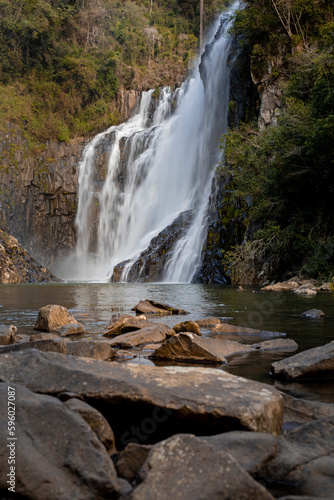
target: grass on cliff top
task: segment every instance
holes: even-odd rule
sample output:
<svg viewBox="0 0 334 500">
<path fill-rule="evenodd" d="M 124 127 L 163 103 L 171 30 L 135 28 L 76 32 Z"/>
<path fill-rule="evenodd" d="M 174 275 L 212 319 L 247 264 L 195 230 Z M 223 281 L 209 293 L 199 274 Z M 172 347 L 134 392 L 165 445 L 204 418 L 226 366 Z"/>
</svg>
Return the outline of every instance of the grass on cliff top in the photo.
<svg viewBox="0 0 334 500">
<path fill-rule="evenodd" d="M 157 86 L 172 85 L 182 81 L 197 51 L 199 31 L 199 2 L 195 0 L 166 0 L 162 1 L 138 0 L 0 0 L 0 123 L 10 121 L 22 127 L 32 141 L 43 141 L 54 138 L 67 141 L 72 137 L 96 132 L 118 122 L 119 97 L 121 89 L 143 90 Z M 206 25 L 225 6 L 227 0 L 206 0 L 205 5 Z"/>
</svg>

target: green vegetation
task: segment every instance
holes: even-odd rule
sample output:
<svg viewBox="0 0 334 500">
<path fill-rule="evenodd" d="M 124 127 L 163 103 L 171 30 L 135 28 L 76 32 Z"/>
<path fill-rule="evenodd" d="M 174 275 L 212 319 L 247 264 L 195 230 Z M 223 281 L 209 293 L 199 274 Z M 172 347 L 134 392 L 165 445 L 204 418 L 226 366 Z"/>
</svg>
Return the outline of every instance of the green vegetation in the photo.
<svg viewBox="0 0 334 500">
<path fill-rule="evenodd" d="M 267 262 L 269 279 L 281 279 L 284 273 L 294 273 L 298 270 L 306 277 L 330 279 L 334 274 L 334 30 L 334 1 L 284 0 L 249 0 L 249 7 L 237 15 L 236 32 L 246 34 L 246 47 L 251 57 L 254 72 L 265 74 L 269 62 L 283 57 L 283 64 L 274 66 L 270 78 L 272 82 L 278 78 L 284 92 L 283 109 L 275 124 L 265 129 L 260 129 L 256 123 L 243 124 L 240 129 L 231 131 L 223 138 L 222 145 L 225 149 L 226 162 L 222 169 L 231 179 L 234 203 L 241 203 L 245 214 L 244 227 L 247 242 L 233 249 L 226 257 L 236 281 L 242 279 L 242 275 L 250 269 L 259 272 Z"/>
<path fill-rule="evenodd" d="M 148 89 L 181 81 L 197 49 L 199 30 L 199 2 L 195 0 L 153 0 L 151 9 L 151 0 L 0 0 L 0 121 L 2 128 L 8 120 L 21 126 L 30 140 L 37 142 L 52 138 L 67 141 L 75 135 L 91 134 L 119 121 L 118 113 L 121 89 Z M 206 24 L 223 6 L 226 0 L 206 0 Z"/>
</svg>

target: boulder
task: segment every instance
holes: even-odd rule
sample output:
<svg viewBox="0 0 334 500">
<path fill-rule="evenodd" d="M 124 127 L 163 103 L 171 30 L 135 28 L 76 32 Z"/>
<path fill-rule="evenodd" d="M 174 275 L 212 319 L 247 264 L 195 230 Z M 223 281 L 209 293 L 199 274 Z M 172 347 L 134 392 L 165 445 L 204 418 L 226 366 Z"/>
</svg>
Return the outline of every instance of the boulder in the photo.
<svg viewBox="0 0 334 500">
<path fill-rule="evenodd" d="M 334 415 L 334 404 L 323 403 L 316 401 L 310 401 L 298 398 L 295 398 L 289 395 L 283 393 L 284 403 L 284 420 L 285 426 L 292 423 L 294 427 L 318 419 Z"/>
<path fill-rule="evenodd" d="M 243 468 L 250 474 L 254 474 L 263 468 L 272 460 L 276 457 L 277 449 L 277 438 L 270 434 L 266 433 L 262 433 L 242 431 L 236 431 L 202 438 L 214 446 L 232 455 Z"/>
<path fill-rule="evenodd" d="M 255 344 L 252 345 L 254 348 L 262 352 L 262 351 L 281 350 L 297 350 L 298 348 L 298 344 L 292 339 L 272 339 L 274 340 L 269 340 L 265 341 Z"/>
<path fill-rule="evenodd" d="M 196 335 L 189 333 L 180 333 L 171 338 L 167 341 L 151 355 L 148 357 L 151 359 L 158 359 L 171 360 L 179 362 L 202 363 L 227 363 L 227 358 L 236 354 L 242 354 L 249 353 L 255 349 L 251 346 L 232 341 L 224 341 L 207 338 L 201 338 Z"/>
<path fill-rule="evenodd" d="M 39 311 L 38 317 L 34 328 L 35 330 L 48 331 L 53 331 L 57 330 L 62 327 L 69 324 L 77 323 L 76 319 L 70 315 L 68 311 L 65 307 L 58 305 L 49 305 L 42 307 Z"/>
<path fill-rule="evenodd" d="M 19 352 L 25 350 L 37 349 L 43 352 L 52 352 L 66 354 L 66 343 L 67 343 L 64 339 L 56 338 L 58 339 L 45 340 L 17 343 L 13 345 L 9 345 L 0 347 L 0 354 L 6 354 L 12 352 Z"/>
<path fill-rule="evenodd" d="M 111 346 L 120 348 L 127 349 L 140 346 L 146 344 L 151 343 L 160 343 L 166 340 L 167 336 L 172 334 L 175 335 L 174 331 L 171 328 L 164 324 L 156 323 L 149 323 L 148 326 L 139 330 L 120 335 L 113 339 L 109 342 Z"/>
<path fill-rule="evenodd" d="M 221 322 L 219 318 L 212 317 L 210 318 L 200 319 L 195 321 L 195 323 L 196 323 L 201 327 L 210 329 L 215 327 L 216 326 Z"/>
<path fill-rule="evenodd" d="M 192 333 L 196 335 L 201 336 L 201 331 L 199 325 L 193 321 L 186 321 L 179 323 L 172 328 L 176 332 L 174 333 L 188 332 Z"/>
<path fill-rule="evenodd" d="M 103 335 L 107 337 L 114 337 L 114 336 L 136 331 L 146 327 L 150 323 L 145 319 L 134 317 L 127 316 L 129 317 L 123 317 L 114 323 L 108 325 L 106 331 Z"/>
<path fill-rule="evenodd" d="M 293 485 L 293 493 L 300 495 L 304 495 L 315 496 L 319 498 L 330 498 L 334 488 L 334 435 L 333 431 L 334 421 L 334 415 L 321 419 L 319 419 L 303 425 L 278 437 L 277 444 L 278 444 L 277 457 L 259 474 L 263 479 Z"/>
<path fill-rule="evenodd" d="M 12 445 L 16 452 L 15 474 L 16 478 L 15 495 L 21 498 L 30 498 L 36 500 L 53 500 L 77 498 L 84 500 L 117 498 L 119 491 L 116 479 L 116 472 L 105 448 L 85 420 L 76 412 L 72 411 L 58 399 L 54 397 L 34 393 L 19 385 L 10 383 L 10 386 L 15 393 L 15 398 L 17 402 L 15 435 L 18 441 L 4 441 L 0 448 L 0 460 L 2 464 L 7 464 L 9 453 L 8 443 Z M 4 383 L 0 385 L 0 425 L 2 429 L 7 428 L 8 416 L 7 402 L 8 398 L 8 384 Z M 2 467 L 0 478 L 0 490 L 4 492 L 8 487 L 6 475 L 9 471 L 9 465 Z"/>
<path fill-rule="evenodd" d="M 0 356 L 0 381 L 21 383 L 35 392 L 53 394 L 64 392 L 73 392 L 105 408 L 104 416 L 109 420 L 107 414 L 111 411 L 113 431 L 120 439 L 124 446 L 130 442 L 150 442 L 185 430 L 203 435 L 223 432 L 227 430 L 249 430 L 277 434 L 281 432 L 283 412 L 283 399 L 280 393 L 268 385 L 238 377 L 224 371 L 205 367 L 157 367 L 146 365 L 117 363 L 81 358 L 53 353 L 44 353 L 37 350 L 31 350 Z"/>
<path fill-rule="evenodd" d="M 212 329 L 212 334 L 219 333 L 231 334 L 238 335 L 254 335 L 263 337 L 268 338 L 285 336 L 285 333 L 267 331 L 265 330 L 261 330 L 233 325 L 226 323 L 221 323 Z"/>
<path fill-rule="evenodd" d="M 127 314 L 117 313 L 113 313 L 115 314 L 112 314 L 111 318 L 106 328 L 107 331 L 109 328 L 120 320 L 122 319 L 133 318 L 134 316 Z"/>
<path fill-rule="evenodd" d="M 15 343 L 16 337 L 17 327 L 13 325 L 9 325 L 11 326 L 0 326 L 0 345 L 7 345 Z"/>
<path fill-rule="evenodd" d="M 288 281 L 284 282 L 279 282 L 275 284 L 266 286 L 261 288 L 261 290 L 266 291 L 276 291 L 280 292 L 285 291 L 295 290 L 299 288 L 299 283 L 295 281 Z"/>
<path fill-rule="evenodd" d="M 137 479 L 139 471 L 142 466 L 146 460 L 149 453 L 152 447 L 151 445 L 141 445 L 134 443 L 129 443 L 123 451 L 121 451 L 118 459 L 116 463 L 116 468 L 118 475 L 125 479 L 132 480 Z"/>
<path fill-rule="evenodd" d="M 84 332 L 84 326 L 79 323 L 73 323 L 71 324 L 65 325 L 58 329 L 57 330 L 61 336 L 62 337 L 67 337 L 73 335 L 83 334 Z"/>
<path fill-rule="evenodd" d="M 274 376 L 278 378 L 289 379 L 327 378 L 334 378 L 334 341 L 333 341 L 325 345 L 307 350 L 285 359 L 272 364 L 272 372 Z"/>
<path fill-rule="evenodd" d="M 59 335 L 55 333 L 41 333 L 39 334 L 35 334 L 30 336 L 30 341 L 33 342 L 47 340 L 59 340 Z"/>
<path fill-rule="evenodd" d="M 257 500 L 273 499 L 270 493 L 247 473 L 231 455 L 214 446 L 210 443 L 191 435 L 176 435 L 153 446 L 139 473 L 142 482 L 129 494 L 129 500 L 168 500 L 172 498 L 176 500 L 231 499 Z"/>
<path fill-rule="evenodd" d="M 143 314 L 171 315 L 183 315 L 190 314 L 186 311 L 178 308 L 173 307 L 169 305 L 156 302 L 152 300 L 147 299 L 144 301 L 140 301 L 133 309 L 136 313 Z"/>
<path fill-rule="evenodd" d="M 72 411 L 78 413 L 87 423 L 95 433 L 98 438 L 105 447 L 107 451 L 109 456 L 114 455 L 117 451 L 115 445 L 115 439 L 114 434 L 108 422 L 99 411 L 94 408 L 83 401 L 77 398 L 70 398 L 63 404 Z"/>
<path fill-rule="evenodd" d="M 95 359 L 106 360 L 111 359 L 115 357 L 115 353 L 111 347 L 108 342 L 98 341 L 74 341 L 66 343 L 66 354 L 76 356 Z"/>
<path fill-rule="evenodd" d="M 311 309 L 302 313 L 301 316 L 304 317 L 315 319 L 323 317 L 325 317 L 325 313 L 322 310 L 318 309 Z"/>
</svg>

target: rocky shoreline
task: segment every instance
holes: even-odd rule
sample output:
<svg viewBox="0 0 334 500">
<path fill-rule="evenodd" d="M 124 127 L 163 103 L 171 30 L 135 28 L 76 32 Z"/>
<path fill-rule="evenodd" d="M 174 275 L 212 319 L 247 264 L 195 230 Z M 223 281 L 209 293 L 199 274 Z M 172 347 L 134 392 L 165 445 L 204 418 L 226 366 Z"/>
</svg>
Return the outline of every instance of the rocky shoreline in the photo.
<svg viewBox="0 0 334 500">
<path fill-rule="evenodd" d="M 299 346 L 281 332 L 272 332 L 230 325 L 217 318 L 203 318 L 196 321 L 187 321 L 187 311 L 145 299 L 134 307 L 134 314 L 113 314 L 103 333 L 93 339 L 81 336 L 85 327 L 62 306 L 50 305 L 40 309 L 33 336 L 19 334 L 14 326 L 0 328 L 0 427 L 6 430 L 8 387 L 15 393 L 17 411 L 15 418 L 18 451 L 16 465 L 16 492 L 21 498 L 40 499 L 91 499 L 118 498 L 131 500 L 162 499 L 272 499 L 331 498 L 334 486 L 334 405 L 294 398 L 269 385 L 245 379 L 215 368 L 244 353 L 282 350 L 286 358 L 272 364 L 272 374 L 288 384 L 290 380 L 332 380 L 334 376 L 334 343 L 294 354 Z M 157 366 L 121 362 L 139 353 L 156 361 Z M 1 498 L 9 498 L 4 468 L 0 484 Z M 171 328 L 159 320 L 162 315 L 175 315 L 175 325 Z M 7 447 L 0 448 L 1 464 L 7 464 Z M 251 339 L 248 343 L 224 339 L 241 336 Z M 170 366 L 158 366 L 163 359 Z"/>
</svg>

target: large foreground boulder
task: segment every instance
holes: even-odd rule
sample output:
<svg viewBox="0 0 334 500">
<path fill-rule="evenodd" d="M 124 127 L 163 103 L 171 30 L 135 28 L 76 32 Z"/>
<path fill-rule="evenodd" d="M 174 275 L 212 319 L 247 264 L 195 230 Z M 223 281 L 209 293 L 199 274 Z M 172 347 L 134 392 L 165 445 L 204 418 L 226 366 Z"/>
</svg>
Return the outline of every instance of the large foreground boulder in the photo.
<svg viewBox="0 0 334 500">
<path fill-rule="evenodd" d="M 45 395 L 36 394 L 19 385 L 13 384 L 0 383 L 0 429 L 7 429 L 8 417 L 7 403 L 9 391 L 15 393 L 16 411 L 15 440 L 2 440 L 0 451 L 1 470 L 0 475 L 0 490 L 8 492 L 7 474 L 11 471 L 7 460 L 11 449 L 15 456 L 15 494 L 23 498 L 38 500 L 80 499 L 85 500 L 118 498 L 119 488 L 117 484 L 115 469 L 104 447 L 90 427 L 78 413 L 71 410 L 57 398 Z"/>
<path fill-rule="evenodd" d="M 34 328 L 35 330 L 48 331 L 56 331 L 65 326 L 71 324 L 76 324 L 77 322 L 75 318 L 69 314 L 68 310 L 64 307 L 59 305 L 49 305 L 42 307 L 39 311 L 38 317 Z"/>
<path fill-rule="evenodd" d="M 272 495 L 246 472 L 232 456 L 210 443 L 194 436 L 186 435 L 176 435 L 154 446 L 150 451 L 147 459 L 139 472 L 142 483 L 133 490 L 129 497 L 132 500 L 168 500 L 172 499 L 179 500 L 226 499 L 263 500 L 273 500 Z"/>
<path fill-rule="evenodd" d="M 334 341 L 333 341 L 325 345 L 307 350 L 285 359 L 272 364 L 273 375 L 278 378 L 289 379 L 327 378 L 334 378 Z"/>
<path fill-rule="evenodd" d="M 154 439 L 184 431 L 205 434 L 221 433 L 227 430 L 236 430 L 245 429 L 276 434 L 281 432 L 283 409 L 283 398 L 279 392 L 267 385 L 238 377 L 217 369 L 186 367 L 160 367 L 93 360 L 52 353 L 44 353 L 34 350 L 0 356 L 0 380 L 10 383 L 20 383 L 39 393 L 56 394 L 63 392 L 73 392 L 89 399 L 90 403 L 104 408 L 104 414 L 111 423 L 114 432 L 120 436 L 123 446 L 132 441 L 147 444 Z"/>
</svg>

